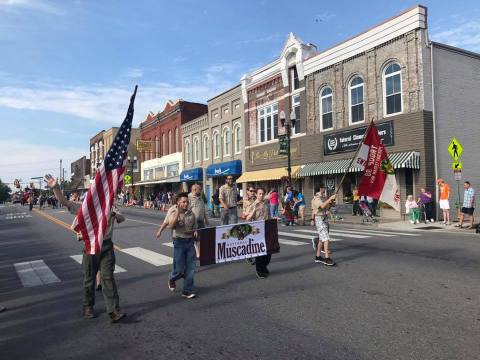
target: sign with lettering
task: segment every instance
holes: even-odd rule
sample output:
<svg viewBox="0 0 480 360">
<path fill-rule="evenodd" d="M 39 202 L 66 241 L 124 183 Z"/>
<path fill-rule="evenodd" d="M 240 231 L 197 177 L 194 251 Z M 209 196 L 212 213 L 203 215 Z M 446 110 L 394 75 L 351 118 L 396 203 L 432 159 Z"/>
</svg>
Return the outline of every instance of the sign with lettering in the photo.
<svg viewBox="0 0 480 360">
<path fill-rule="evenodd" d="M 362 142 L 368 126 L 358 128 L 330 134 L 324 135 L 324 155 L 328 155 L 345 152 L 356 151 L 360 143 Z M 393 121 L 381 123 L 376 123 L 379 135 L 382 140 L 382 143 L 386 146 L 390 146 L 394 145 L 394 134 Z"/>
<path fill-rule="evenodd" d="M 220 263 L 243 259 L 265 255 L 267 254 L 267 249 L 265 241 L 265 221 L 257 221 L 253 222 L 232 225 L 218 226 L 216 228 L 215 262 Z"/>
<path fill-rule="evenodd" d="M 141 140 L 137 139 L 136 144 L 137 151 L 152 151 L 152 141 L 148 140 Z"/>
<path fill-rule="evenodd" d="M 282 158 L 286 155 L 281 154 L 278 148 L 272 148 L 268 150 L 265 150 L 251 151 L 250 161 L 253 163 L 260 160 L 270 161 Z M 298 146 L 291 144 L 291 154 L 292 158 L 298 157 L 299 153 L 299 151 Z"/>
<path fill-rule="evenodd" d="M 278 136 L 279 144 L 279 155 L 288 155 L 288 139 L 287 135 L 280 135 Z"/>
</svg>

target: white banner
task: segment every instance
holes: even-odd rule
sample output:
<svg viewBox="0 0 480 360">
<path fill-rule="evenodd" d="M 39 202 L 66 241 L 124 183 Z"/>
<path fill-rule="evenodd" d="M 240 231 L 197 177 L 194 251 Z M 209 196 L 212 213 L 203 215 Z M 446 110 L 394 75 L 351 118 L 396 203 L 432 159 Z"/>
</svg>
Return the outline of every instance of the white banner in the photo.
<svg viewBox="0 0 480 360">
<path fill-rule="evenodd" d="M 393 207 L 396 211 L 400 211 L 400 195 L 395 176 L 395 174 L 388 174 L 385 182 L 383 190 L 380 197 L 380 201 L 384 202 L 388 204 Z"/>
<path fill-rule="evenodd" d="M 215 243 L 215 263 L 220 263 L 255 257 L 265 255 L 267 254 L 267 248 L 265 240 L 265 221 L 255 221 L 253 222 L 220 226 L 216 226 Z"/>
</svg>

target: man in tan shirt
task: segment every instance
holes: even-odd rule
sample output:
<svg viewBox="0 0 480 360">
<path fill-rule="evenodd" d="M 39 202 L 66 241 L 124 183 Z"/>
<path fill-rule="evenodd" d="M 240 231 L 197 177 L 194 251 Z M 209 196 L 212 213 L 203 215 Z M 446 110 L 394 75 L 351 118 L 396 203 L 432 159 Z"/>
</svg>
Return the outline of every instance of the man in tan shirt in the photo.
<svg viewBox="0 0 480 360">
<path fill-rule="evenodd" d="M 222 207 L 221 212 L 221 216 L 222 224 L 225 225 L 238 223 L 237 203 L 238 195 L 238 191 L 237 187 L 233 183 L 233 177 L 229 174 L 226 179 L 226 183 L 220 188 L 219 195 L 219 199 Z"/>
</svg>

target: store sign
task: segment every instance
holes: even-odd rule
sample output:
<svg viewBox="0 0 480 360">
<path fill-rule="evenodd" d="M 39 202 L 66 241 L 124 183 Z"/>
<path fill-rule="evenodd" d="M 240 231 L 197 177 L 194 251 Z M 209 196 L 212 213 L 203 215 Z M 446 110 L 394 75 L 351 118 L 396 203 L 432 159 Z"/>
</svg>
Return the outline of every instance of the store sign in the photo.
<svg viewBox="0 0 480 360">
<path fill-rule="evenodd" d="M 287 135 L 280 135 L 278 136 L 279 144 L 279 150 L 278 154 L 281 155 L 288 155 L 288 140 Z"/>
<path fill-rule="evenodd" d="M 270 150 L 256 151 L 251 151 L 251 155 L 250 160 L 253 163 L 260 160 L 269 161 L 275 160 L 288 154 L 287 151 L 285 154 L 281 154 L 279 149 L 268 149 Z M 291 147 L 291 154 L 292 158 L 294 158 L 299 154 L 299 150 L 298 147 L 292 144 Z"/>
<path fill-rule="evenodd" d="M 330 134 L 324 136 L 324 155 L 328 155 L 345 152 L 356 151 L 360 143 L 362 142 L 368 126 Z M 394 134 L 393 121 L 376 124 L 380 138 L 385 146 L 390 146 L 394 145 Z"/>
<path fill-rule="evenodd" d="M 152 141 L 148 140 L 141 140 L 137 139 L 136 144 L 137 151 L 152 151 Z"/>
</svg>

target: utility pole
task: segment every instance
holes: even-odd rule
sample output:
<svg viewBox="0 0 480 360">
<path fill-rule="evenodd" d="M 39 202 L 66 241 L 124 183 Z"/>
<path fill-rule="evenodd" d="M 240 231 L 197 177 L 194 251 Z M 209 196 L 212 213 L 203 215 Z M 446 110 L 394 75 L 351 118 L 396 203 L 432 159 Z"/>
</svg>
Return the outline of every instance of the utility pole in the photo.
<svg viewBox="0 0 480 360">
<path fill-rule="evenodd" d="M 59 183 L 60 187 L 61 189 L 62 187 L 62 180 L 61 182 L 62 174 L 62 159 L 60 159 L 59 177 L 60 185 Z"/>
</svg>

